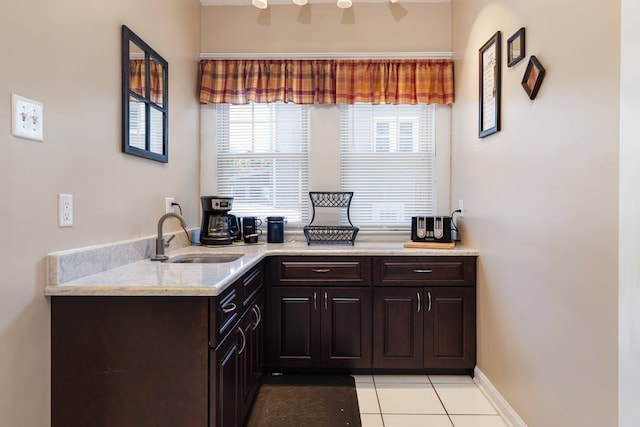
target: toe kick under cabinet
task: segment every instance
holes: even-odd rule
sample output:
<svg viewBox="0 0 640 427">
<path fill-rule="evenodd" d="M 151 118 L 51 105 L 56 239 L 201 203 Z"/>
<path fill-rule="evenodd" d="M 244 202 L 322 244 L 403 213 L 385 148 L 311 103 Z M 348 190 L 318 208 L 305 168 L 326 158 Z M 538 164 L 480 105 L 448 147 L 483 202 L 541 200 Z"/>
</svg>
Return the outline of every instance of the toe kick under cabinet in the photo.
<svg viewBox="0 0 640 427">
<path fill-rule="evenodd" d="M 270 370 L 327 370 L 361 372 L 411 372 L 473 372 L 476 360 L 476 256 L 450 256 L 328 257 L 290 256 L 270 258 L 269 263 L 269 332 L 267 366 Z"/>
</svg>

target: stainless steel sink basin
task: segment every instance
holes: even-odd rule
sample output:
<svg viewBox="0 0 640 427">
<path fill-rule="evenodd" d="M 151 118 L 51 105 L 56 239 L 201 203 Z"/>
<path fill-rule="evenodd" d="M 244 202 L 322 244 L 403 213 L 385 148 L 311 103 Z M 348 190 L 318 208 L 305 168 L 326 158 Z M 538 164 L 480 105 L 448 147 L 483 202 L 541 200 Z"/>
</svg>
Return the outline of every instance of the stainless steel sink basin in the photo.
<svg viewBox="0 0 640 427">
<path fill-rule="evenodd" d="M 165 262 L 172 263 L 226 263 L 234 261 L 242 257 L 245 254 L 223 254 L 201 253 L 196 253 L 192 254 L 179 255 L 170 258 Z"/>
</svg>

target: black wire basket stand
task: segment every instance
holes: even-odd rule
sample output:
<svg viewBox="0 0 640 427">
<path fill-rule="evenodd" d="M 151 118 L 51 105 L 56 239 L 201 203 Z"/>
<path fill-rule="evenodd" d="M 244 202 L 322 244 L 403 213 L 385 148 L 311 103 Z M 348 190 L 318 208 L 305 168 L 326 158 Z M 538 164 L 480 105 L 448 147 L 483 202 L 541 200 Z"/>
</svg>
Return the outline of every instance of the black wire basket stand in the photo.
<svg viewBox="0 0 640 427">
<path fill-rule="evenodd" d="M 311 220 L 308 226 L 304 226 L 304 232 L 308 245 L 313 244 L 331 244 L 340 243 L 354 245 L 359 228 L 354 226 L 351 221 L 349 213 L 353 192 L 309 192 L 309 196 L 311 201 L 313 211 Z M 316 208 L 346 208 L 346 216 L 350 225 L 346 226 L 332 225 L 324 226 L 313 225 L 316 213 Z"/>
</svg>

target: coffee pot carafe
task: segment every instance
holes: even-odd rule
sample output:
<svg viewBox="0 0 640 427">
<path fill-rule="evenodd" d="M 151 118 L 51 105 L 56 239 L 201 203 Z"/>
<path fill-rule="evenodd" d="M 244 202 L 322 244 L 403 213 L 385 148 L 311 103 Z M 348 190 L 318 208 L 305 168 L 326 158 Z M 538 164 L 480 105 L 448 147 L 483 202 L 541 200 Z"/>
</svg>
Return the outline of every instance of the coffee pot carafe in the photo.
<svg viewBox="0 0 640 427">
<path fill-rule="evenodd" d="M 230 244 L 240 239 L 241 231 L 239 222 L 236 216 L 228 213 L 232 208 L 233 197 L 205 196 L 201 196 L 202 212 L 202 221 L 200 237 L 200 243 L 204 245 L 223 245 Z"/>
</svg>

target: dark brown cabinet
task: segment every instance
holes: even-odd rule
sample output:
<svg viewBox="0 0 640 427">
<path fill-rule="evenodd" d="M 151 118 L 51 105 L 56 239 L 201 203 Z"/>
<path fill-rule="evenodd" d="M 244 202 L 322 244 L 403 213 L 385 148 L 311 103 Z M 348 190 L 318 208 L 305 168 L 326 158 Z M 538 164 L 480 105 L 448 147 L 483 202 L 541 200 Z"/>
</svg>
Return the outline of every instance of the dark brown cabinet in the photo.
<svg viewBox="0 0 640 427">
<path fill-rule="evenodd" d="M 217 297 L 106 296 L 55 296 L 51 298 L 51 353 L 52 427 L 117 426 L 130 427 L 226 427 L 241 426 L 257 390 L 262 370 L 264 327 L 263 269 L 259 264 Z"/>
<path fill-rule="evenodd" d="M 427 306 L 424 313 L 424 367 L 439 369 L 464 369 L 471 370 L 475 367 L 476 357 L 476 303 L 475 288 L 467 287 L 454 287 L 450 288 L 425 288 L 425 297 Z"/>
<path fill-rule="evenodd" d="M 210 384 L 216 386 L 211 388 L 209 409 L 211 420 L 215 420 L 215 427 L 238 427 L 243 425 L 259 386 L 263 368 L 263 352 L 264 330 L 263 314 L 264 308 L 263 269 L 258 267 L 248 273 L 232 287 L 227 289 L 219 298 L 219 308 L 216 312 L 222 321 L 218 331 L 225 330 L 220 339 L 219 344 L 211 349 L 210 364 Z M 237 317 L 232 314 L 238 312 Z"/>
<path fill-rule="evenodd" d="M 211 350 L 210 365 L 210 383 L 216 385 L 211 391 L 210 414 L 211 419 L 216 419 L 216 427 L 232 427 L 241 426 L 248 413 L 260 383 L 262 368 L 263 323 L 261 315 L 263 303 L 262 293 L 256 299 L 252 301 L 253 305 L 243 315 L 233 331 L 226 336 L 218 347 Z"/>
<path fill-rule="evenodd" d="M 126 427 L 172 427 L 176 426 L 205 427 L 209 425 L 208 417 L 209 297 L 154 297 L 56 296 L 51 299 L 51 427 L 119 426 Z"/>
<path fill-rule="evenodd" d="M 215 426 L 220 427 L 235 427 L 239 426 L 240 414 L 240 382 L 241 360 L 238 342 L 241 336 L 239 330 L 228 336 L 215 350 L 211 350 L 210 364 L 210 382 L 212 386 L 210 398 L 211 400 L 209 408 L 211 420 L 215 420 Z"/>
<path fill-rule="evenodd" d="M 373 323 L 374 327 L 373 342 L 373 367 L 380 369 L 421 369 L 423 365 L 423 315 L 419 307 L 422 290 L 402 287 L 390 288 L 375 288 L 373 301 L 374 307 Z"/>
<path fill-rule="evenodd" d="M 371 368 L 371 316 L 370 257 L 277 257 L 270 260 L 270 294 L 268 311 L 270 320 L 269 357 L 269 367 L 273 369 L 324 369 L 345 370 Z"/>
<path fill-rule="evenodd" d="M 473 371 L 476 359 L 476 325 L 475 257 L 378 257 L 373 259 L 374 301 L 374 343 L 373 362 L 374 368 L 391 369 L 432 369 Z"/>
<path fill-rule="evenodd" d="M 473 371 L 476 355 L 476 258 L 472 256 L 278 256 L 254 267 L 217 297 L 131 296 L 55 296 L 51 298 L 51 427 L 97 426 L 174 427 L 241 427 L 258 390 L 263 369 L 327 372 L 408 371 Z"/>
<path fill-rule="evenodd" d="M 270 346 L 270 367 L 278 369 L 301 368 L 317 368 L 352 369 L 367 368 L 371 367 L 371 288 L 340 287 L 336 288 L 286 287 L 272 287 L 269 310 L 271 323 Z"/>
</svg>

